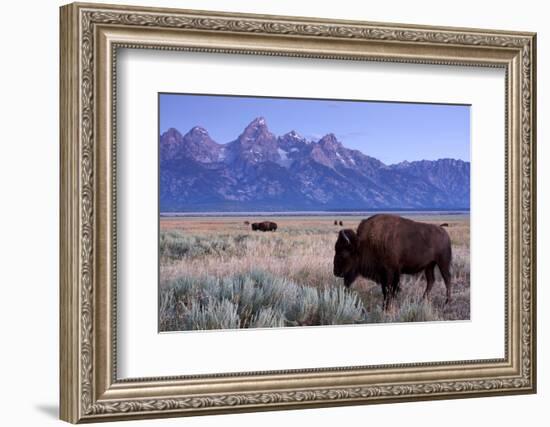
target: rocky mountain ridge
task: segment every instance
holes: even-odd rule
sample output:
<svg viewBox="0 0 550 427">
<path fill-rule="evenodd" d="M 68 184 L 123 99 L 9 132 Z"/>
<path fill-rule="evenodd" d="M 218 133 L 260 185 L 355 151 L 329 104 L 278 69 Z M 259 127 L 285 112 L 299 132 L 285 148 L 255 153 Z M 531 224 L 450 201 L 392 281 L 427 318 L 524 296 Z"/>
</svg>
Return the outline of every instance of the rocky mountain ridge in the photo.
<svg viewBox="0 0 550 427">
<path fill-rule="evenodd" d="M 331 132 L 317 141 L 308 140 L 294 130 L 278 137 L 270 131 L 264 118 L 260 116 L 251 122 L 235 140 L 221 145 L 213 140 L 206 129 L 196 125 L 184 135 L 172 127 L 160 136 L 160 212 L 217 211 L 263 211 L 389 209 L 468 209 L 470 196 L 470 162 L 453 159 L 425 160 L 388 165 L 357 150 L 347 148 Z"/>
</svg>

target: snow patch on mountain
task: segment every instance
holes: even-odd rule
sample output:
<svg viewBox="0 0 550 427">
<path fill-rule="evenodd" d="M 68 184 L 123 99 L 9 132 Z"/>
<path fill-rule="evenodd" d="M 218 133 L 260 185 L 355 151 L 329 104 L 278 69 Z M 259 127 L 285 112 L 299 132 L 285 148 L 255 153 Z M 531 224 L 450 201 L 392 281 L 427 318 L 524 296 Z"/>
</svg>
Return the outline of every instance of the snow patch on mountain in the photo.
<svg viewBox="0 0 550 427">
<path fill-rule="evenodd" d="M 214 142 L 204 127 L 194 126 L 185 136 L 172 127 L 160 136 L 160 197 L 161 211 L 210 210 L 214 211 L 251 210 L 398 209 L 410 208 L 417 209 L 470 208 L 470 163 L 455 159 L 426 160 L 388 165 L 357 150 L 346 148 L 334 134 L 328 134 L 317 141 L 308 140 L 293 130 L 281 136 L 276 136 L 270 132 L 265 118 L 260 117 L 253 120 L 234 141 L 223 144 Z"/>
</svg>

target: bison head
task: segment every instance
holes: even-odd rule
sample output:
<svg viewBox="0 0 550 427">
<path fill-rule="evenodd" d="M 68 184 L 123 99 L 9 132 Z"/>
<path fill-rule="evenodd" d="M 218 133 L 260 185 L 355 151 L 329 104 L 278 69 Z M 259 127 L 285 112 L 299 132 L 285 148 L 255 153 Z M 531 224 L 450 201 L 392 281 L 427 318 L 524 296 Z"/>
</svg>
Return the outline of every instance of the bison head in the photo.
<svg viewBox="0 0 550 427">
<path fill-rule="evenodd" d="M 358 250 L 358 239 L 356 233 L 350 229 L 345 229 L 340 231 L 335 246 L 335 251 L 333 272 L 336 277 L 343 277 L 345 286 L 349 287 L 353 282 L 357 276 Z"/>
</svg>

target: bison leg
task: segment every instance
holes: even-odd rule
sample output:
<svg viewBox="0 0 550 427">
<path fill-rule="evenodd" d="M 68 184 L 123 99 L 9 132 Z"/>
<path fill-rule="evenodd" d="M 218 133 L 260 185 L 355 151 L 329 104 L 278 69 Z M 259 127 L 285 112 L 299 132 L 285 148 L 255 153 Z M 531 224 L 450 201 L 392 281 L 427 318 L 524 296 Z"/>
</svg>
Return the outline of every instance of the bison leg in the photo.
<svg viewBox="0 0 550 427">
<path fill-rule="evenodd" d="M 391 282 L 391 286 L 392 298 L 397 298 L 397 296 L 401 289 L 400 288 L 400 273 L 395 272 L 397 273 L 394 273 Z"/>
<path fill-rule="evenodd" d="M 449 304 L 451 301 L 451 279 L 450 268 L 452 257 L 451 246 L 449 245 L 448 250 L 439 257 L 441 258 L 437 260 L 437 264 L 444 281 L 446 288 L 446 300 L 445 304 Z"/>
<path fill-rule="evenodd" d="M 425 299 L 429 299 L 429 295 L 432 288 L 435 280 L 434 271 L 435 266 L 431 263 L 424 271 L 427 284 L 426 287 L 423 297 Z"/>
<path fill-rule="evenodd" d="M 451 287 L 452 289 L 451 282 L 451 277 L 450 272 L 448 266 L 445 268 L 441 268 L 441 265 L 440 267 L 440 271 L 446 286 L 446 300 L 445 304 L 449 304 L 450 303 L 452 298 L 451 295 Z"/>
<path fill-rule="evenodd" d="M 383 311 L 387 311 L 389 308 L 390 293 L 388 289 L 388 286 L 384 283 L 383 285 L 382 283 L 383 302 L 382 307 Z"/>
<path fill-rule="evenodd" d="M 400 273 L 395 273 L 387 272 L 385 275 L 385 280 L 382 281 L 382 290 L 384 299 L 383 306 L 383 310 L 387 311 L 391 308 L 399 290 L 399 283 Z"/>
</svg>

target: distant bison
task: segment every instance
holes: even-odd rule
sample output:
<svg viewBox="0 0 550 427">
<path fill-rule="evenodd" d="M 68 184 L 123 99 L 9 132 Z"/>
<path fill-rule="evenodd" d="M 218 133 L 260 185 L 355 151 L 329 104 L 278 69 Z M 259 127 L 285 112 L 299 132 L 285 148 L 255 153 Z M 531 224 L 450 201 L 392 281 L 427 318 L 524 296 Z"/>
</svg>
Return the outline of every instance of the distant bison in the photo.
<svg viewBox="0 0 550 427">
<path fill-rule="evenodd" d="M 277 225 L 275 222 L 267 221 L 263 221 L 265 222 L 257 223 L 252 223 L 251 226 L 252 230 L 256 231 L 258 230 L 263 232 L 270 231 L 276 231 L 277 229 Z"/>
<path fill-rule="evenodd" d="M 340 220 L 339 223 L 340 226 L 343 226 L 343 221 Z"/>
<path fill-rule="evenodd" d="M 338 222 L 336 219 L 334 222 L 335 227 L 337 224 L 338 226 Z"/>
<path fill-rule="evenodd" d="M 382 308 L 387 309 L 399 291 L 400 274 L 413 274 L 424 271 L 427 284 L 424 294 L 424 298 L 428 297 L 434 282 L 434 267 L 438 266 L 446 286 L 446 303 L 451 302 L 451 291 L 450 268 L 452 257 L 451 242 L 448 234 L 441 226 L 417 222 L 394 215 L 379 214 L 362 221 L 356 232 L 350 229 L 341 230 L 335 245 L 334 270 L 335 276 L 344 278 L 344 285 L 349 288 L 359 275 L 381 284 L 384 299 Z"/>
<path fill-rule="evenodd" d="M 247 220 L 245 220 L 244 223 L 244 225 L 250 225 L 250 222 Z"/>
</svg>

